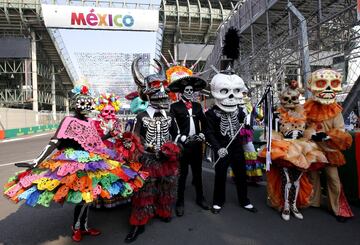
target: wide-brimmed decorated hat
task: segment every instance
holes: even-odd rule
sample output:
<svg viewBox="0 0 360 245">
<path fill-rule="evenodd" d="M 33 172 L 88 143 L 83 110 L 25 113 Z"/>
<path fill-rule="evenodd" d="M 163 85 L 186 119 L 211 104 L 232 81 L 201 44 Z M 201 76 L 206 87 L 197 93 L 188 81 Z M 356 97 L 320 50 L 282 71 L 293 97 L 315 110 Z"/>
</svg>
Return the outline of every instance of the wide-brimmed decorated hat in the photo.
<svg viewBox="0 0 360 245">
<path fill-rule="evenodd" d="M 171 58 L 173 59 L 173 63 L 170 64 L 163 55 L 161 55 L 165 62 L 168 68 L 166 71 L 166 76 L 169 83 L 168 89 L 172 92 L 182 92 L 186 86 L 192 86 L 194 91 L 199 91 L 205 88 L 207 84 L 206 81 L 194 75 L 192 70 L 197 64 L 201 58 L 200 58 L 189 68 L 185 67 L 186 61 L 186 56 L 184 61 L 179 64 L 175 61 L 170 53 Z"/>
<path fill-rule="evenodd" d="M 199 91 L 205 88 L 207 84 L 206 81 L 199 77 L 193 75 L 193 72 L 188 68 L 184 66 L 180 66 L 179 65 L 171 67 L 166 71 L 167 78 L 169 82 L 169 86 L 168 87 L 170 91 L 175 92 L 183 92 L 184 88 L 187 86 L 192 86 L 194 91 Z"/>
</svg>

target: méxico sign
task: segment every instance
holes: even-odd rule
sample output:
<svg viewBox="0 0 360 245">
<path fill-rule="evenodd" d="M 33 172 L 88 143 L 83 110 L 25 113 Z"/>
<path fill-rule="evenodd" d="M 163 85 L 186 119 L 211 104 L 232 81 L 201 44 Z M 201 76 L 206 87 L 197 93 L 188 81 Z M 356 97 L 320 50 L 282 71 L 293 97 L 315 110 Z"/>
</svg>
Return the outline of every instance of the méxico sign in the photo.
<svg viewBox="0 0 360 245">
<path fill-rule="evenodd" d="M 42 12 L 46 27 L 53 28 L 82 29 L 92 29 L 115 30 L 149 31 L 157 31 L 158 27 L 158 10 L 129 9 L 115 8 L 106 8 L 88 7 L 76 6 L 52 5 L 42 4 Z"/>
</svg>

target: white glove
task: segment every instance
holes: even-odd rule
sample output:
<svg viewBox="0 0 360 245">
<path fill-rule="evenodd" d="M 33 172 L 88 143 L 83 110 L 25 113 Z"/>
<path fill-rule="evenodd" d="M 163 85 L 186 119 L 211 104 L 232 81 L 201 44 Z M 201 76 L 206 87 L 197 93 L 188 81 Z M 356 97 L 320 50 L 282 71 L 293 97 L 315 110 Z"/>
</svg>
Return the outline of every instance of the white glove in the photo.
<svg viewBox="0 0 360 245">
<path fill-rule="evenodd" d="M 183 135 L 180 137 L 181 142 L 183 142 L 183 143 L 187 140 L 187 136 Z"/>
<path fill-rule="evenodd" d="M 202 140 L 200 141 L 205 141 L 205 135 L 203 133 L 199 133 L 199 138 Z"/>
<path fill-rule="evenodd" d="M 220 148 L 217 153 L 218 153 L 219 157 L 222 158 L 226 156 L 227 154 L 228 156 L 228 152 L 226 148 Z"/>
</svg>

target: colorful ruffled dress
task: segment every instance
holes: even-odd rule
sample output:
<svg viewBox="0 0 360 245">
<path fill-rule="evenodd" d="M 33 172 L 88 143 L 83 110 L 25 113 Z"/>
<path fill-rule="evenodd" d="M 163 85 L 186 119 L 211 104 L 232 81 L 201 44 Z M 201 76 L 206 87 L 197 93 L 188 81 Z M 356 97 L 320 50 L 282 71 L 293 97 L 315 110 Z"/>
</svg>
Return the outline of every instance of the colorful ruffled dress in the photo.
<svg viewBox="0 0 360 245">
<path fill-rule="evenodd" d="M 118 195 L 124 197 L 129 197 L 141 188 L 147 176 L 147 172 L 140 171 L 141 164 L 136 162 L 127 163 L 117 158 L 116 152 L 106 148 L 96 130 L 90 122 L 77 119 L 73 117 L 66 117 L 61 124 L 55 135 L 56 139 L 60 140 L 59 150 L 48 159 L 39 164 L 37 167 L 23 171 L 10 178 L 8 183 L 5 186 L 5 196 L 16 202 L 26 199 L 26 204 L 32 206 L 41 205 L 47 207 L 53 202 L 62 203 L 66 202 L 75 204 L 84 203 L 91 203 L 99 198 L 108 199 Z"/>
<path fill-rule="evenodd" d="M 240 130 L 240 135 L 244 137 L 242 137 L 243 141 L 243 145 L 242 145 L 244 153 L 246 170 L 247 180 L 250 183 L 256 183 L 262 180 L 263 172 L 263 171 L 265 167 L 264 163 L 258 160 L 258 154 L 254 146 L 253 141 L 253 130 L 244 128 Z M 249 123 L 251 119 L 253 110 L 252 106 L 250 102 L 248 102 L 243 109 L 243 110 L 247 116 L 247 118 L 250 118 Z M 235 177 L 231 169 L 230 173 L 230 177 Z"/>
<path fill-rule="evenodd" d="M 320 149 L 317 144 L 305 138 L 293 139 L 285 138 L 286 133 L 295 130 L 304 131 L 306 120 L 302 106 L 298 106 L 295 110 L 291 111 L 281 107 L 278 110 L 280 121 L 280 132 L 272 131 L 271 156 L 272 163 L 270 171 L 267 172 L 267 178 L 268 200 L 271 206 L 281 210 L 282 206 L 284 203 L 283 193 L 281 191 L 281 175 L 279 169 L 283 167 L 290 168 L 296 168 L 302 171 L 317 169 L 324 166 L 323 164 L 327 163 L 327 159 Z M 306 175 L 302 175 L 300 182 L 300 187 L 297 202 L 297 207 L 305 207 L 309 205 L 312 192 L 312 186 Z M 263 149 L 259 151 L 259 156 L 265 163 L 266 153 L 266 146 Z"/>
<path fill-rule="evenodd" d="M 255 183 L 262 180 L 263 173 L 264 167 L 264 163 L 260 162 L 258 159 L 258 154 L 253 144 L 253 130 L 243 128 L 240 133 L 246 141 L 244 142 L 243 143 L 243 147 L 245 159 L 246 173 L 248 182 Z"/>
<path fill-rule="evenodd" d="M 92 204 L 97 208 L 103 208 L 101 207 L 109 208 L 113 208 L 120 205 L 130 202 L 130 198 L 124 197 L 118 195 L 109 199 L 98 199 Z M 109 133 L 109 129 L 107 127 L 105 120 L 101 118 L 96 119 L 98 120 L 92 120 L 92 122 L 96 129 L 100 137 L 102 138 Z M 112 137 L 107 139 L 103 140 L 103 142 L 106 146 L 107 147 L 112 150 L 116 150 L 115 145 L 118 140 Z M 110 120 L 112 121 L 107 123 L 112 123 L 114 127 L 120 125 L 119 123 L 114 120 Z M 117 130 L 113 130 L 118 132 L 119 133 L 121 132 Z M 115 153 L 119 154 L 119 151 Z M 122 155 L 120 154 L 120 156 L 124 156 Z"/>
</svg>

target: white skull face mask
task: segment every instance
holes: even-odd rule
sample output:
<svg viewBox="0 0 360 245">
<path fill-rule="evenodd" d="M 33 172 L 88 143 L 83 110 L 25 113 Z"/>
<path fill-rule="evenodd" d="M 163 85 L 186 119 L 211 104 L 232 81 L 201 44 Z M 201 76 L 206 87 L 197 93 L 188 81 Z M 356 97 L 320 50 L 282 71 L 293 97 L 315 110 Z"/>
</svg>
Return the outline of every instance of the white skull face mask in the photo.
<svg viewBox="0 0 360 245">
<path fill-rule="evenodd" d="M 280 98 L 280 102 L 283 107 L 287 109 L 295 109 L 295 107 L 299 105 L 300 101 L 299 100 L 300 93 L 298 90 L 290 89 L 286 89 L 285 91 L 281 93 Z"/>
<path fill-rule="evenodd" d="M 214 76 L 210 84 L 211 86 L 211 93 L 215 100 L 215 104 L 222 110 L 226 112 L 233 112 L 238 109 L 238 105 L 243 104 L 243 93 L 246 89 L 245 85 L 242 79 L 238 75 L 232 74 L 223 74 L 221 73 Z"/>
<path fill-rule="evenodd" d="M 330 104 L 336 102 L 336 94 L 342 91 L 341 85 L 342 77 L 340 73 L 334 70 L 330 69 L 321 69 L 312 73 L 309 81 L 308 82 L 308 86 L 309 90 L 313 93 L 314 99 L 315 100 L 322 104 Z"/>
<path fill-rule="evenodd" d="M 193 98 L 194 90 L 193 92 L 193 87 L 189 85 L 188 87 L 187 85 L 184 89 L 182 96 L 185 100 L 190 100 L 190 102 Z"/>
</svg>

